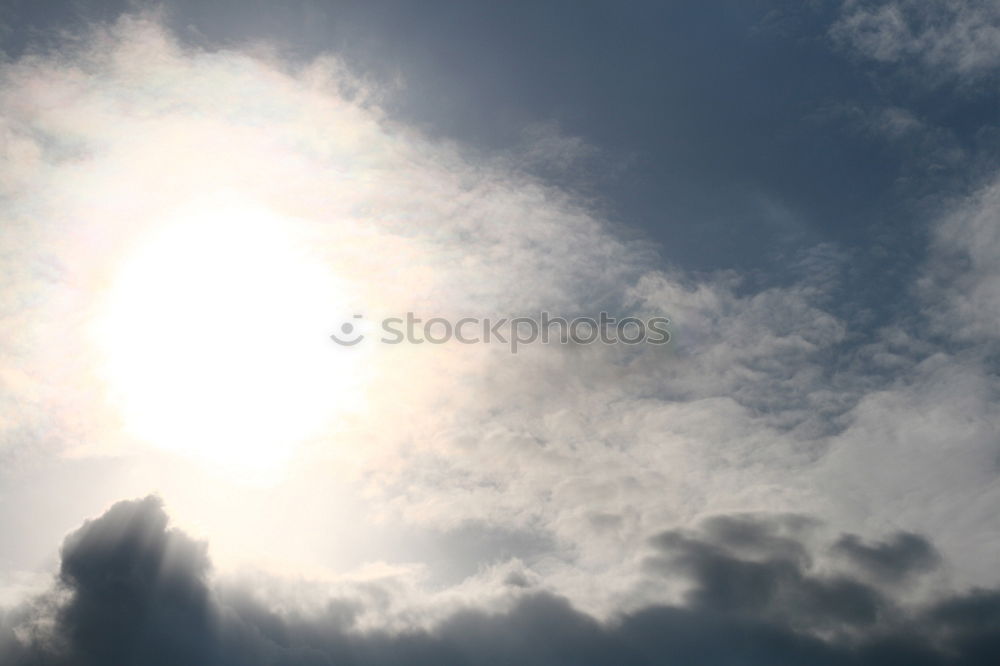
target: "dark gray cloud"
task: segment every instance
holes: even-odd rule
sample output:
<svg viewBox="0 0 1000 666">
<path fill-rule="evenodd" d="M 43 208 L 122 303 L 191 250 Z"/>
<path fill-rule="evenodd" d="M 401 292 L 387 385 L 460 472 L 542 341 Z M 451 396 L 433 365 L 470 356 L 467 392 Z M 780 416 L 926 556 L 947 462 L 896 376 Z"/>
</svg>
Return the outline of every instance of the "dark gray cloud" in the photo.
<svg viewBox="0 0 1000 666">
<path fill-rule="evenodd" d="M 309 615 L 271 609 L 245 589 L 226 590 L 211 584 L 205 545 L 172 528 L 157 498 L 121 502 L 68 537 L 63 546 L 58 589 L 7 615 L 0 629 L 2 663 L 15 665 L 332 664 L 792 664 L 987 664 L 1000 659 L 1000 590 L 978 590 L 941 600 L 924 608 L 904 610 L 880 586 L 845 575 L 834 576 L 817 571 L 808 544 L 813 521 L 795 516 L 727 516 L 711 519 L 694 531 L 667 531 L 652 538 L 647 575 L 680 577 L 690 585 L 685 606 L 649 606 L 605 623 L 576 610 L 564 599 L 542 592 L 527 591 L 508 612 L 458 611 L 429 630 L 361 632 L 350 627 L 358 609 L 352 602 L 331 602 L 324 611 Z M 933 547 L 915 534 L 900 534 L 871 546 L 846 535 L 834 547 L 860 566 L 890 578 L 927 568 L 933 560 Z"/>
<path fill-rule="evenodd" d="M 835 550 L 850 559 L 852 563 L 882 580 L 890 582 L 899 582 L 915 574 L 929 570 L 938 564 L 939 557 L 932 544 L 918 534 L 902 532 L 885 541 L 873 544 L 866 544 L 855 535 L 844 535 L 835 545 Z"/>
<path fill-rule="evenodd" d="M 805 630 L 834 630 L 873 626 L 882 618 L 889 604 L 876 589 L 848 577 L 819 575 L 812 572 L 812 559 L 804 545 L 781 533 L 788 524 L 788 520 L 723 517 L 710 522 L 706 531 L 695 535 L 670 530 L 652 540 L 659 553 L 647 561 L 648 569 L 670 576 L 680 574 L 693 584 L 686 597 L 691 608 L 757 620 L 770 620 L 784 626 Z"/>
</svg>

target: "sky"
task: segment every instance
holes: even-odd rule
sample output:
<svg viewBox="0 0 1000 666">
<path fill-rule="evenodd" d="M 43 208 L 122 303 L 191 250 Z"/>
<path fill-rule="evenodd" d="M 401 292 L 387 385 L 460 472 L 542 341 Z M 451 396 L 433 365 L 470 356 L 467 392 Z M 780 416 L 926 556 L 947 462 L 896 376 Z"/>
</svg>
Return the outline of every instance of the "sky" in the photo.
<svg viewBox="0 0 1000 666">
<path fill-rule="evenodd" d="M 2 664 L 994 664 L 1000 657 L 1000 441 L 1000 161 L 1000 5 L 989 0 L 570 2 L 139 2 L 14 0 L 0 4 L 0 656 Z M 501 323 L 487 341 L 482 322 L 600 315 L 668 323 L 668 342 L 506 341 L 522 329 Z M 438 318 L 423 338 L 386 342 L 386 321 Z M 476 340 L 430 340 L 466 319 Z"/>
</svg>

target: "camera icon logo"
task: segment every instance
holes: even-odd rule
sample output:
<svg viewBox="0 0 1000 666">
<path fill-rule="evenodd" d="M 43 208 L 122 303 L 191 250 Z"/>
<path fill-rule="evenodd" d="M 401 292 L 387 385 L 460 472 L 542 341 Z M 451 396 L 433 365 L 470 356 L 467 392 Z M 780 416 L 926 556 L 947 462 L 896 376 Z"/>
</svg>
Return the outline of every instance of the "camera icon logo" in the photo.
<svg viewBox="0 0 1000 666">
<path fill-rule="evenodd" d="M 332 333 L 329 337 L 337 344 L 343 346 L 353 346 L 359 343 L 364 339 L 364 335 L 356 331 L 356 327 L 354 323 L 350 322 L 344 322 L 340 327 L 340 333 L 345 337 L 342 337 L 336 333 Z M 357 314 L 353 315 L 353 319 L 361 319 L 364 315 Z"/>
</svg>

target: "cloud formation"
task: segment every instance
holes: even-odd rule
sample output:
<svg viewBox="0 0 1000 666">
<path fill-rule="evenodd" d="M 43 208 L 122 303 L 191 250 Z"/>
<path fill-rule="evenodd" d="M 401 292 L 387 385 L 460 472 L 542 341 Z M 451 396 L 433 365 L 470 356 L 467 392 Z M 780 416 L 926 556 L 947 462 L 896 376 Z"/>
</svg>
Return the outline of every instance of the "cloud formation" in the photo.
<svg viewBox="0 0 1000 666">
<path fill-rule="evenodd" d="M 1 103 L 10 152 L 3 166 L 8 200 L 2 243 L 10 256 L 4 301 L 10 305 L 2 373 L 13 389 L 3 409 L 4 455 L 148 455 L 142 444 L 122 433 L 121 416 L 102 397 L 142 393 L 108 381 L 107 361 L 89 339 L 123 260 L 178 212 L 212 204 L 219 191 L 270 212 L 346 283 L 341 303 L 308 305 L 332 324 L 345 314 L 415 311 L 447 316 L 536 314 L 541 308 L 570 317 L 604 307 L 620 314 L 667 315 L 676 322 L 677 351 L 571 347 L 534 348 L 517 359 L 490 347 L 409 349 L 366 358 L 371 419 L 360 417 L 320 439 L 305 455 L 349 459 L 333 471 L 339 485 L 358 484 L 375 516 L 440 531 L 478 522 L 506 532 L 532 531 L 572 553 L 598 523 L 612 550 L 646 536 L 653 522 L 691 518 L 710 502 L 768 504 L 779 488 L 772 480 L 750 481 L 747 467 L 779 465 L 789 448 L 801 464 L 817 454 L 816 437 L 830 430 L 829 416 L 846 410 L 856 397 L 825 389 L 825 355 L 844 338 L 844 325 L 823 308 L 826 286 L 798 285 L 746 294 L 731 273 L 696 278 L 656 268 L 655 254 L 646 244 L 622 241 L 591 204 L 515 169 L 510 155 L 496 161 L 423 136 L 388 119 L 376 103 L 384 89 L 348 72 L 335 57 L 291 65 L 267 50 L 202 50 L 180 44 L 150 16 L 130 16 L 4 66 Z M 191 336 L 169 306 L 199 294 L 195 291 L 126 312 L 123 366 L 156 377 L 149 345 L 169 354 L 171 341 Z M 318 399 L 311 383 L 281 382 L 283 395 L 304 403 Z M 286 295 L 256 304 L 257 317 L 283 311 Z M 222 268 L 241 247 L 236 233 L 232 245 L 214 252 Z M 180 356 L 166 356 L 170 366 L 203 377 Z M 231 334 L 242 339 L 259 327 L 253 319 Z M 240 369 L 248 385 L 255 382 L 250 365 Z M 71 323 L 81 335 L 64 335 Z"/>
<path fill-rule="evenodd" d="M 524 155 L 492 159 L 420 134 L 385 115 L 378 100 L 393 93 L 350 72 L 334 56 L 296 65 L 265 49 L 204 50 L 181 44 L 149 16 L 129 16 L 60 45 L 3 64 L 4 197 L 4 312 L 0 454 L 7 460 L 124 457 L 132 466 L 119 482 L 94 484 L 52 524 L 70 524 L 114 499 L 160 487 L 182 525 L 197 525 L 233 549 L 325 562 L 371 537 L 342 567 L 391 572 L 320 611 L 298 611 L 257 598 L 257 588 L 214 584 L 203 547 L 170 528 L 156 501 L 122 504 L 67 539 L 59 591 L 8 619 L 7 646 L 20 659 L 75 663 L 258 663 L 541 662 L 654 662 L 669 652 L 680 661 L 746 659 L 830 663 L 974 661 L 977 648 L 990 655 L 996 640 L 982 619 L 995 612 L 996 567 L 985 557 L 997 533 L 996 378 L 991 365 L 996 305 L 995 186 L 960 201 L 934 227 L 932 252 L 912 290 L 913 312 L 874 332 L 857 330 L 840 314 L 853 304 L 840 284 L 851 255 L 826 245 L 789 260 L 791 281 L 762 289 L 730 271 L 697 276 L 659 265 L 649 245 L 624 240 L 591 203 L 518 170 L 519 161 L 560 169 L 593 151 L 575 139 L 529 131 Z M 100 354 L 75 330 L 90 330 L 122 259 L 180 206 L 211 204 L 219 190 L 273 213 L 349 285 L 330 314 L 416 310 L 440 315 L 591 314 L 589 307 L 672 318 L 671 348 L 532 347 L 516 358 L 492 348 L 422 348 L 365 356 L 370 412 L 347 417 L 296 450 L 290 486 L 253 494 L 126 437 L 105 397 Z M 910 44 L 931 28 L 885 31 L 894 13 L 851 4 L 838 30 L 884 61 L 931 57 Z M 989 61 L 990 46 L 970 61 L 946 25 L 931 65 L 972 75 Z M 894 106 L 871 130 L 903 141 L 923 121 Z M 948 591 L 978 585 L 985 591 L 956 594 L 934 588 L 937 575 L 954 577 Z M 136 332 L 161 330 L 157 306 Z M 241 238 L 215 252 L 223 268 Z M 317 397 L 282 383 L 292 399 Z M 837 535 L 823 542 L 819 523 Z"/>
<path fill-rule="evenodd" d="M 689 587 L 683 605 L 653 605 L 603 623 L 575 609 L 565 599 L 539 590 L 524 590 L 503 613 L 461 609 L 428 629 L 360 632 L 351 626 L 357 604 L 332 598 L 322 611 L 310 614 L 270 607 L 240 589 L 223 589 L 212 583 L 204 545 L 169 527 L 160 501 L 150 498 L 119 503 L 65 538 L 57 592 L 11 613 L 4 622 L 0 653 L 10 665 L 187 664 L 492 664 L 810 663 L 815 664 L 985 664 L 1000 657 L 1000 590 L 978 590 L 917 608 L 900 607 L 885 588 L 848 574 L 818 571 L 805 537 L 814 522 L 799 516 L 718 516 L 702 524 L 697 530 L 664 532 L 652 539 L 645 569 L 649 577 L 678 577 Z M 870 546 L 847 534 L 835 547 L 878 568 L 907 571 L 933 551 L 920 536 L 903 534 Z"/>
<path fill-rule="evenodd" d="M 958 2 L 943 0 L 892 0 L 871 3 L 846 0 L 843 5 L 842 15 L 832 28 L 832 36 L 865 56 L 884 63 L 915 64 L 939 81 L 946 78 L 978 79 L 985 76 L 993 77 L 1000 62 L 1000 8 L 989 0 L 969 0 Z"/>
</svg>

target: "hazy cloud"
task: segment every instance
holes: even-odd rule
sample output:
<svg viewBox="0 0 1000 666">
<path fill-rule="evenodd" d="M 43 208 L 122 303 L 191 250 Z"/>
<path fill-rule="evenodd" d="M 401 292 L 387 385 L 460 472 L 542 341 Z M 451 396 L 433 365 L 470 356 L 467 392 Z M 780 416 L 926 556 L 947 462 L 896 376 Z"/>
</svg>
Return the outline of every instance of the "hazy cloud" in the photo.
<svg viewBox="0 0 1000 666">
<path fill-rule="evenodd" d="M 892 0 L 880 2 L 865 2 L 847 0 L 842 7 L 842 15 L 832 29 L 833 36 L 842 43 L 875 60 L 888 63 L 915 64 L 938 80 L 955 77 L 973 79 L 994 73 L 1000 62 L 1000 7 L 989 0 L 963 0 L 955 3 L 945 0 Z"/>
</svg>

